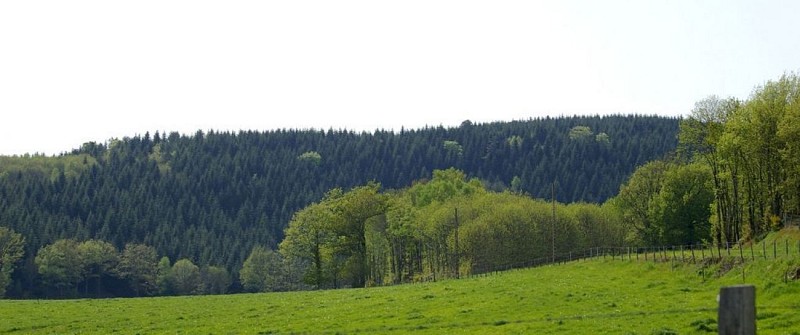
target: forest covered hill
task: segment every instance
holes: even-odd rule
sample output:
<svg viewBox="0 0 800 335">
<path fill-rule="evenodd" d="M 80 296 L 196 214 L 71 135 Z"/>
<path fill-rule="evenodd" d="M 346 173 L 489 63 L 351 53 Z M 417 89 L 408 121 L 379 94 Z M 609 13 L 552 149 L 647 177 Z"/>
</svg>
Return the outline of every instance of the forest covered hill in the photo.
<svg viewBox="0 0 800 335">
<path fill-rule="evenodd" d="M 377 180 L 384 189 L 402 188 L 431 177 L 432 170 L 454 167 L 483 182 L 489 190 L 511 189 L 539 198 L 550 198 L 552 182 L 556 183 L 556 197 L 559 202 L 602 202 L 618 193 L 620 186 L 638 165 L 669 155 L 676 147 L 680 119 L 649 116 L 595 116 L 550 118 L 480 124 L 464 121 L 458 128 L 432 127 L 414 130 L 361 132 L 338 130 L 292 130 L 224 132 L 200 131 L 191 136 L 160 132 L 99 143 L 86 143 L 70 153 L 55 157 L 32 156 L 0 158 L 0 226 L 8 227 L 25 237 L 26 268 L 36 268 L 32 261 L 38 249 L 59 239 L 104 240 L 121 249 L 126 243 L 143 243 L 174 260 L 187 257 L 200 264 L 220 265 L 235 272 L 255 245 L 276 248 L 293 213 L 322 198 L 326 191 L 338 187 L 346 189 Z"/>
</svg>

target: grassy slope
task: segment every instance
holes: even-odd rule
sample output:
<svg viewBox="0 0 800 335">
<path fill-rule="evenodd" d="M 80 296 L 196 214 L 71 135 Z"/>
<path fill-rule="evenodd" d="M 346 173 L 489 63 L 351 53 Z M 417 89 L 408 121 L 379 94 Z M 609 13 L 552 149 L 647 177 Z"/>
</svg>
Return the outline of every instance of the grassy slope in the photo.
<svg viewBox="0 0 800 335">
<path fill-rule="evenodd" d="M 800 264 L 800 250 L 795 249 L 800 233 L 797 229 L 788 229 L 769 236 L 761 243 L 770 246 L 777 242 L 779 259 L 771 259 L 772 250 L 767 249 L 769 259 L 764 260 L 760 245 L 754 248 L 757 259 L 742 266 L 733 257 L 723 264 L 715 263 L 705 265 L 660 263 L 598 259 L 561 265 L 501 273 L 497 275 L 434 283 L 378 288 L 329 291 L 217 296 L 92 300 L 43 301 L 0 301 L 0 333 L 295 333 L 465 333 L 599 333 L 642 334 L 665 333 L 671 330 L 680 333 L 702 333 L 714 328 L 716 297 L 719 287 L 744 283 L 756 284 L 759 314 L 758 328 L 761 334 L 800 334 L 800 281 L 787 279 L 787 274 L 795 274 Z M 784 240 L 789 240 L 791 256 L 782 255 Z"/>
<path fill-rule="evenodd" d="M 700 265 L 600 260 L 591 260 L 562 265 L 507 272 L 492 276 L 395 287 L 308 292 L 130 299 L 49 301 L 0 301 L 0 333 L 231 333 L 407 333 L 411 331 L 423 333 L 585 333 L 650 334 L 665 330 L 674 330 L 680 333 L 698 333 L 709 327 L 709 319 L 715 319 L 716 296 L 720 286 L 742 283 L 741 268 L 735 267 L 721 277 L 707 275 L 720 268 L 717 264 L 706 268 L 706 281 L 702 279 Z M 784 281 L 785 273 L 793 264 L 796 269 L 800 256 L 789 260 L 759 260 L 746 264 L 747 282 L 757 285 L 759 334 L 800 333 L 800 281 Z"/>
</svg>

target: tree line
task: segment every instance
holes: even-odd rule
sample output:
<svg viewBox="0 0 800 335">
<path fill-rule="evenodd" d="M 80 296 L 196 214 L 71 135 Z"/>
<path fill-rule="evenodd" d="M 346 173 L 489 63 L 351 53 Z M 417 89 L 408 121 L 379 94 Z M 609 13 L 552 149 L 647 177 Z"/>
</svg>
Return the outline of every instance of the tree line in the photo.
<svg viewBox="0 0 800 335">
<path fill-rule="evenodd" d="M 142 244 L 128 243 L 121 252 L 109 242 L 98 240 L 88 240 L 80 242 L 72 239 L 61 239 L 38 250 L 32 264 L 22 264 L 34 268 L 37 276 L 34 286 L 23 288 L 17 287 L 16 290 L 27 292 L 31 297 L 60 298 L 91 297 L 132 297 L 160 295 L 224 294 L 231 288 L 232 278 L 224 267 L 208 266 L 199 267 L 187 259 L 181 259 L 172 264 L 167 256 L 159 258 L 154 247 Z M 14 267 L 23 259 L 23 251 L 24 237 L 5 227 L 0 227 L 0 255 L 3 259 L 0 263 L 0 296 L 3 296 L 9 284 Z M 22 285 L 25 281 L 16 281 L 16 285 Z"/>
<path fill-rule="evenodd" d="M 510 191 L 500 193 L 489 190 L 479 180 L 469 180 L 458 170 L 435 171 L 432 179 L 399 191 L 380 193 L 378 184 L 369 184 L 344 193 L 340 188 L 329 192 L 321 202 L 313 204 L 298 212 L 290 223 L 279 251 L 295 269 L 301 269 L 306 284 L 321 288 L 328 287 L 380 285 L 475 273 L 546 256 L 598 246 L 715 245 L 759 240 L 769 232 L 800 222 L 800 160 L 800 76 L 788 74 L 756 88 L 748 100 L 723 99 L 713 96 L 698 102 L 689 117 L 680 121 L 679 146 L 675 152 L 639 166 L 620 187 L 618 194 L 601 205 L 585 204 L 553 205 L 551 213 L 547 203 L 515 194 L 514 179 Z M 605 142 L 605 134 L 593 134 L 588 127 L 577 126 L 570 129 L 569 139 Z M 552 250 L 548 250 L 548 230 L 550 234 Z"/>
<path fill-rule="evenodd" d="M 297 212 L 286 230 L 286 238 L 280 243 L 279 254 L 295 276 L 303 278 L 303 283 L 315 288 L 359 287 L 434 280 L 489 271 L 500 267 L 524 263 L 533 259 L 598 246 L 623 244 L 625 233 L 617 210 L 609 206 L 585 203 L 564 204 L 534 199 L 527 195 L 511 191 L 496 192 L 489 190 L 476 178 L 468 179 L 462 171 L 451 169 L 434 171 L 432 178 L 404 189 L 382 192 L 379 184 L 372 183 L 346 191 L 333 189 L 320 201 Z"/>
<path fill-rule="evenodd" d="M 0 261 L 0 282 L 11 296 L 182 294 L 222 292 L 226 290 L 263 291 L 374 286 L 460 276 L 559 253 L 611 245 L 719 244 L 762 238 L 766 233 L 797 221 L 800 214 L 800 148 L 800 79 L 793 73 L 757 87 L 747 101 L 712 96 L 698 102 L 688 117 L 682 120 L 645 117 L 565 118 L 479 125 L 464 122 L 460 127 L 358 134 L 345 131 L 295 131 L 176 134 L 128 138 L 103 144 L 87 143 L 71 154 L 50 158 L 38 156 L 0 158 Z M 155 262 L 155 276 L 137 282 L 123 261 L 129 246 L 145 250 L 148 270 Z"/>
<path fill-rule="evenodd" d="M 796 220 L 800 214 L 800 77 L 796 74 L 786 74 L 777 80 L 769 81 L 755 89 L 749 98 L 743 102 L 733 98 L 721 98 L 712 96 L 697 103 L 690 116 L 681 125 L 680 149 L 695 160 L 705 165 L 711 170 L 713 189 L 712 236 L 715 241 L 729 242 L 760 237 L 770 230 Z"/>
<path fill-rule="evenodd" d="M 680 122 L 679 143 L 676 153 L 668 159 L 656 160 L 638 168 L 622 187 L 618 196 L 614 199 L 623 210 L 626 220 L 644 244 L 686 244 L 691 241 L 705 241 L 711 243 L 733 243 L 763 238 L 769 232 L 797 222 L 800 218 L 800 141 L 800 78 L 795 74 L 785 74 L 780 78 L 756 87 L 747 100 L 711 96 L 696 103 L 689 116 Z"/>
<path fill-rule="evenodd" d="M 604 117 L 569 117 L 477 124 L 467 121 L 457 127 L 431 127 L 413 130 L 360 132 L 341 130 L 290 130 L 225 132 L 199 131 L 191 135 L 159 132 L 98 143 L 86 143 L 71 153 L 53 157 L 40 156 L 0 157 L 0 224 L 24 236 L 24 257 L 12 276 L 7 295 L 16 297 L 37 295 L 32 289 L 41 284 L 34 260 L 40 249 L 59 240 L 106 241 L 121 251 L 129 243 L 153 246 L 159 255 L 173 260 L 190 259 L 201 268 L 210 264 L 228 270 L 236 289 L 241 285 L 240 271 L 255 246 L 275 251 L 285 235 L 284 231 L 295 212 L 324 198 L 330 189 L 348 190 L 375 180 L 385 190 L 400 189 L 431 177 L 434 170 L 456 167 L 491 191 L 511 190 L 538 198 L 549 198 L 552 181 L 558 180 L 557 200 L 563 203 L 576 201 L 601 202 L 614 195 L 625 177 L 638 165 L 672 151 L 677 144 L 678 119 L 644 116 L 608 116 Z"/>
<path fill-rule="evenodd" d="M 452 168 L 433 172 L 432 177 L 400 190 L 385 190 L 375 181 L 346 190 L 333 188 L 320 200 L 295 213 L 277 250 L 261 245 L 254 245 L 235 279 L 225 268 L 216 266 L 199 267 L 185 257 L 172 264 L 167 256 L 159 258 L 155 248 L 142 244 L 128 243 L 121 252 L 110 242 L 92 239 L 80 242 L 73 239 L 60 239 L 36 251 L 32 264 L 21 264 L 31 270 L 16 272 L 23 275 L 35 272 L 35 279 L 15 281 L 17 286 L 31 281 L 33 286 L 14 288 L 38 297 L 88 297 L 211 294 L 238 291 L 252 292 L 373 286 L 432 280 L 482 272 L 544 256 L 598 246 L 624 244 L 625 233 L 618 210 L 610 206 L 585 203 L 564 204 L 535 199 L 518 191 L 492 191 L 476 178 L 468 179 L 464 172 Z M 0 240 L 15 240 L 16 252 L 7 264 L 19 263 L 22 258 L 24 237 L 4 227 Z"/>
</svg>

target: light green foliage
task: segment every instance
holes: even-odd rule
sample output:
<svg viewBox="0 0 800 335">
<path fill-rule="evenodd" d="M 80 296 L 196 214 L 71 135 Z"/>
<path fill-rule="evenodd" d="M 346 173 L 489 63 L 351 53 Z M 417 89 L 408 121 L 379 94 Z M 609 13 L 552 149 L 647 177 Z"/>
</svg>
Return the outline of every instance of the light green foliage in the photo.
<svg viewBox="0 0 800 335">
<path fill-rule="evenodd" d="M 435 170 L 430 181 L 416 184 L 408 189 L 380 195 L 375 184 L 355 188 L 345 193 L 334 189 L 321 203 L 310 206 L 297 213 L 286 231 L 286 238 L 280 247 L 281 253 L 291 260 L 306 264 L 306 282 L 321 287 L 337 287 L 342 280 L 355 286 L 418 281 L 457 276 L 511 266 L 518 266 L 533 259 L 552 256 L 555 232 L 555 252 L 560 254 L 585 248 L 619 243 L 624 237 L 620 216 L 610 207 L 585 204 L 578 206 L 557 204 L 554 217 L 552 204 L 517 194 L 488 192 L 476 179 L 467 181 L 465 174 L 457 169 Z"/>
<path fill-rule="evenodd" d="M 576 126 L 571 128 L 569 132 L 569 138 L 572 140 L 583 140 L 592 139 L 594 135 L 590 127 L 586 126 Z"/>
<path fill-rule="evenodd" d="M 93 240 L 89 240 L 81 243 L 77 246 L 78 255 L 82 272 L 82 276 L 88 290 L 89 280 L 96 279 L 96 286 L 98 294 L 102 291 L 102 277 L 113 275 L 112 271 L 115 270 L 119 262 L 119 255 L 117 249 L 111 244 L 105 241 Z"/>
<path fill-rule="evenodd" d="M 463 172 L 454 168 L 450 168 L 445 170 L 434 170 L 432 180 L 426 183 L 420 183 L 413 186 L 408 191 L 415 206 L 419 207 L 423 207 L 435 202 L 443 202 L 451 198 L 459 196 L 467 196 L 485 191 L 479 180 L 475 179 L 467 181 L 466 176 Z"/>
<path fill-rule="evenodd" d="M 456 141 L 450 140 L 446 140 L 443 142 L 443 146 L 445 150 L 449 155 L 453 155 L 459 157 L 463 156 L 463 147 Z"/>
<path fill-rule="evenodd" d="M 80 245 L 76 241 L 67 239 L 58 240 L 50 245 L 44 247 L 38 251 L 35 261 L 38 271 L 47 286 L 58 289 L 59 295 L 64 296 L 66 290 L 72 289 L 82 279 L 83 269 L 78 247 Z"/>
<path fill-rule="evenodd" d="M 595 136 L 595 141 L 602 144 L 607 145 L 609 145 L 611 141 L 610 140 L 610 136 L 607 134 L 603 132 L 599 133 Z"/>
<path fill-rule="evenodd" d="M 511 187 L 511 191 L 517 193 L 521 193 L 522 191 L 522 180 L 518 176 L 514 176 L 511 181 L 510 185 Z"/>
<path fill-rule="evenodd" d="M 249 292 L 263 292 L 282 291 L 287 289 L 286 285 L 284 281 L 285 275 L 284 263 L 280 254 L 260 246 L 255 246 L 245 261 L 240 272 L 240 280 L 245 290 Z"/>
<path fill-rule="evenodd" d="M 566 210 L 571 217 L 574 218 L 576 227 L 579 235 L 579 240 L 583 241 L 583 247 L 614 246 L 627 245 L 626 239 L 628 232 L 623 225 L 621 216 L 619 212 L 610 202 L 599 206 L 595 204 L 581 203 L 574 203 L 566 206 Z"/>
<path fill-rule="evenodd" d="M 735 196 L 731 198 L 731 190 L 738 188 L 738 179 L 731 184 L 724 180 L 724 176 L 739 168 L 737 160 L 725 159 L 720 150 L 720 145 L 725 129 L 726 122 L 737 112 L 741 104 L 738 100 L 732 98 L 723 100 L 714 95 L 697 102 L 689 117 L 681 121 L 679 137 L 679 153 L 693 155 L 694 160 L 705 162 L 710 168 L 712 176 L 712 192 L 714 192 L 714 210 L 711 215 L 714 221 L 713 237 L 714 241 L 737 241 L 739 234 L 736 221 L 740 210 L 734 204 Z"/>
<path fill-rule="evenodd" d="M 396 284 L 413 279 L 415 270 L 414 266 L 415 256 L 419 255 L 418 244 L 416 242 L 421 234 L 417 227 L 418 217 L 418 210 L 413 205 L 408 192 L 389 198 L 388 203 L 386 235 L 390 245 L 390 264 L 391 282 Z"/>
<path fill-rule="evenodd" d="M 170 274 L 173 292 L 178 295 L 190 295 L 203 293 L 203 284 L 199 267 L 191 261 L 187 259 L 180 259 L 173 264 Z"/>
<path fill-rule="evenodd" d="M 628 228 L 635 231 L 639 243 L 652 246 L 660 244 L 660 222 L 654 213 L 655 207 L 653 202 L 660 192 L 662 187 L 665 174 L 669 167 L 668 163 L 661 161 L 653 161 L 642 166 L 636 170 L 626 183 L 621 186 L 619 194 L 611 201 L 618 207 L 622 214 L 623 221 Z"/>
<path fill-rule="evenodd" d="M 0 333 L 51 334 L 58 333 L 105 334 L 135 331 L 141 333 L 188 333 L 341 334 L 496 334 L 651 334 L 666 327 L 682 334 L 704 333 L 697 327 L 700 322 L 715 327 L 718 288 L 742 283 L 742 269 L 747 272 L 747 283 L 756 285 L 759 334 L 788 334 L 796 330 L 800 315 L 795 309 L 782 307 L 796 305 L 800 281 L 784 281 L 785 269 L 800 266 L 796 260 L 748 262 L 745 267 L 737 265 L 720 275 L 702 265 L 659 263 L 595 259 L 561 265 L 506 272 L 493 276 L 379 288 L 237 295 L 57 301 L 0 301 Z"/>
<path fill-rule="evenodd" d="M 160 294 L 164 295 L 168 295 L 173 293 L 173 288 L 171 272 L 172 272 L 172 268 L 170 259 L 166 256 L 163 256 L 159 261 L 157 265 L 156 285 Z"/>
<path fill-rule="evenodd" d="M 366 285 L 369 278 L 370 270 L 369 266 L 366 233 L 368 225 L 387 211 L 386 197 L 378 192 L 381 185 L 375 183 L 371 183 L 365 186 L 357 187 L 346 193 L 331 203 L 331 209 L 333 213 L 332 230 L 337 237 L 333 244 L 334 252 L 334 257 L 343 260 L 343 271 L 342 275 L 345 279 L 350 281 L 353 287 L 362 287 Z"/>
<path fill-rule="evenodd" d="M 524 141 L 523 138 L 517 135 L 513 135 L 515 136 L 511 136 L 506 139 L 506 143 L 509 147 L 517 149 L 521 148 Z"/>
<path fill-rule="evenodd" d="M 666 171 L 659 194 L 654 198 L 655 221 L 660 227 L 661 243 L 667 245 L 688 245 L 710 240 L 710 226 L 709 221 L 711 205 L 714 197 L 713 192 L 712 174 L 709 167 L 697 164 L 673 166 Z"/>
<path fill-rule="evenodd" d="M 167 174 L 171 172 L 171 166 L 167 154 L 163 152 L 163 148 L 161 143 L 153 144 L 153 148 L 151 153 L 148 158 L 155 161 L 161 174 Z"/>
<path fill-rule="evenodd" d="M 775 81 L 770 81 L 756 89 L 748 100 L 741 102 L 734 99 L 720 99 L 713 96 L 698 102 L 690 117 L 681 124 L 680 142 L 682 150 L 710 166 L 712 175 L 714 200 L 714 210 L 711 215 L 713 240 L 723 242 L 735 242 L 741 239 L 758 238 L 770 230 L 780 228 L 786 219 L 800 212 L 800 180 L 797 176 L 798 168 L 798 118 L 800 111 L 800 78 L 795 74 L 788 74 Z"/>
<path fill-rule="evenodd" d="M 471 221 L 467 215 L 462 226 L 462 244 L 465 248 L 464 255 L 474 272 L 484 272 L 511 265 L 517 265 L 550 253 L 550 234 L 554 227 L 551 212 L 546 203 L 531 201 L 524 201 L 520 198 L 506 194 L 490 194 L 469 206 L 475 208 L 490 206 L 491 210 L 479 214 Z M 563 244 L 559 243 L 560 250 Z"/>
<path fill-rule="evenodd" d="M 707 165 L 699 164 L 676 164 L 659 161 L 653 161 L 637 169 L 628 181 L 621 187 L 619 195 L 610 202 L 619 209 L 625 224 L 635 232 L 637 237 L 635 241 L 649 246 L 662 245 L 685 245 L 711 241 L 709 220 L 711 216 L 710 209 L 714 200 L 713 187 L 713 175 Z"/>
<path fill-rule="evenodd" d="M 302 267 L 307 267 L 304 282 L 313 285 L 318 288 L 322 288 L 328 282 L 334 280 L 337 271 L 332 255 L 331 245 L 335 242 L 335 237 L 330 226 L 333 220 L 333 214 L 328 203 L 338 198 L 341 194 L 341 190 L 335 189 L 328 193 L 321 203 L 312 204 L 296 213 L 285 230 L 285 236 L 279 247 L 280 252 L 289 263 Z"/>
<path fill-rule="evenodd" d="M 298 160 L 306 162 L 308 162 L 314 165 L 318 165 L 321 163 L 322 157 L 318 152 L 314 151 L 308 151 L 298 156 Z"/>
<path fill-rule="evenodd" d="M 116 271 L 120 277 L 128 281 L 138 296 L 154 294 L 157 289 L 158 259 L 156 251 L 153 247 L 140 244 L 127 244 L 120 256 L 119 263 Z"/>
<path fill-rule="evenodd" d="M 11 275 L 15 270 L 17 262 L 23 257 L 25 240 L 21 235 L 8 228 L 0 226 L 0 298 L 4 298 L 6 289 L 9 284 L 11 279 Z"/>
<path fill-rule="evenodd" d="M 782 187 L 787 197 L 787 206 L 795 210 L 800 209 L 800 194 L 790 190 L 800 190 L 800 77 L 795 76 L 785 76 L 781 80 L 786 91 L 783 95 L 786 99 L 786 103 L 782 120 L 778 124 L 777 137 L 783 145 L 779 150 L 781 157 L 785 163 L 785 185 Z"/>
<path fill-rule="evenodd" d="M 96 159 L 88 154 L 72 155 L 67 155 L 56 157 L 50 157 L 42 155 L 26 155 L 20 156 L 0 156 L 0 179 L 11 173 L 22 172 L 36 174 L 49 178 L 51 181 L 55 181 L 62 176 L 65 178 L 74 178 L 84 171 L 97 163 Z"/>
</svg>

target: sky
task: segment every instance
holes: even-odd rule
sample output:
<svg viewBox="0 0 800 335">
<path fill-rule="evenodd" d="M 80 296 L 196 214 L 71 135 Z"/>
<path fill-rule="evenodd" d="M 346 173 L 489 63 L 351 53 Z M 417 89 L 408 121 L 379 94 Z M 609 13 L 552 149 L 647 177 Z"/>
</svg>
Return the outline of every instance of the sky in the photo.
<svg viewBox="0 0 800 335">
<path fill-rule="evenodd" d="M 211 1 L 195 0 L 81 1 L 29 1 L 0 1 L 0 156 L 33 153 L 52 155 L 70 151 L 85 142 L 172 131 L 193 134 L 196 130 L 345 129 L 365 131 L 459 125 L 464 119 L 476 122 L 508 121 L 551 116 L 630 114 L 688 116 L 695 102 L 713 94 L 746 99 L 756 86 L 800 69 L 800 1 L 468 1 L 346 1 Z"/>
</svg>

